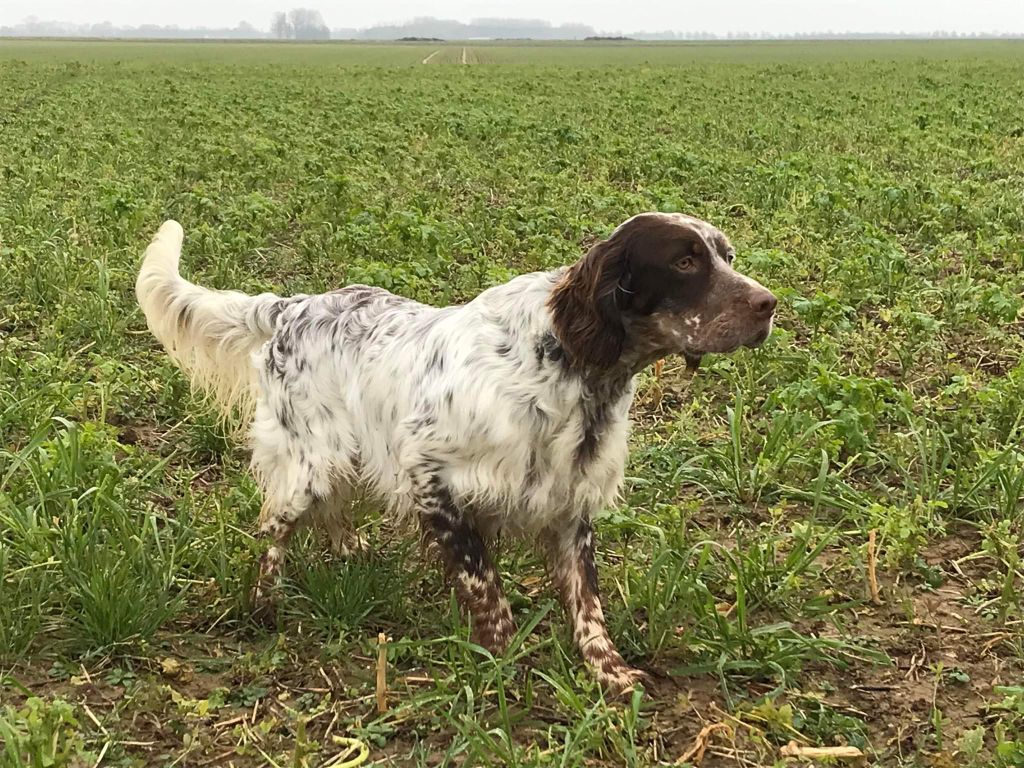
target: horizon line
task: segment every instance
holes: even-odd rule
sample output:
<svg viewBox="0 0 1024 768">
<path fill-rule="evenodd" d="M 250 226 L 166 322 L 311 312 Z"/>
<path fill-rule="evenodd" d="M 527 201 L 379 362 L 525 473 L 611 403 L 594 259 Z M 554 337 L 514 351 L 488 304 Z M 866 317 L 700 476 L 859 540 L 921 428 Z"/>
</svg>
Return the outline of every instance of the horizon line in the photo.
<svg viewBox="0 0 1024 768">
<path fill-rule="evenodd" d="M 929 39 L 1011 39 L 1024 37 L 1024 30 L 978 30 L 966 31 L 944 28 L 909 30 L 879 29 L 864 31 L 825 29 L 774 32 L 763 30 L 737 29 L 720 32 L 703 29 L 602 30 L 582 21 L 556 23 L 544 19 L 516 17 L 476 17 L 469 21 L 429 16 L 421 16 L 399 22 L 377 22 L 368 26 L 330 26 L 321 18 L 321 29 L 329 35 L 326 39 L 359 39 L 376 31 L 392 30 L 400 34 L 403 29 L 411 30 L 407 36 L 416 36 L 414 29 L 434 25 L 454 25 L 468 32 L 474 27 L 496 27 L 505 34 L 462 37 L 450 36 L 440 39 L 451 40 L 486 39 L 495 40 L 507 39 L 555 41 L 563 39 L 567 41 L 597 38 L 649 41 L 661 40 L 668 41 L 826 39 L 869 39 L 876 38 Z M 150 39 L 146 33 L 161 33 L 151 39 L 169 39 L 168 33 L 184 32 L 184 39 L 213 39 L 217 33 L 231 33 L 227 39 L 275 40 L 273 26 L 265 29 L 243 19 L 232 26 L 219 26 L 146 23 L 142 24 L 116 24 L 110 21 L 74 22 L 30 16 L 10 24 L 0 24 L 0 37 L 80 37 L 106 39 L 133 38 Z M 573 29 L 577 34 L 564 38 L 548 37 L 525 25 L 535 25 L 552 33 Z M 500 29 L 503 25 L 513 25 L 508 30 Z"/>
</svg>

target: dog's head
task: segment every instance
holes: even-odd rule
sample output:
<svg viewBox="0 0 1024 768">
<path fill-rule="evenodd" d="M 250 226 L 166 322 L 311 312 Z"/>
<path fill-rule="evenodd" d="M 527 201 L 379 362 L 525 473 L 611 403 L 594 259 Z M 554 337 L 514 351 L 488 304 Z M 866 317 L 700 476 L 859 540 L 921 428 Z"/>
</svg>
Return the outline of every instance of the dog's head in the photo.
<svg viewBox="0 0 1024 768">
<path fill-rule="evenodd" d="M 734 248 L 719 230 L 703 220 L 679 214 L 644 213 L 630 218 L 567 270 L 549 299 L 556 334 L 574 367 L 604 368 L 623 362 L 635 369 L 672 353 L 682 354 L 690 367 L 696 367 L 704 353 L 728 353 L 742 346 L 757 347 L 770 335 L 777 301 L 771 291 L 733 269 Z"/>
</svg>

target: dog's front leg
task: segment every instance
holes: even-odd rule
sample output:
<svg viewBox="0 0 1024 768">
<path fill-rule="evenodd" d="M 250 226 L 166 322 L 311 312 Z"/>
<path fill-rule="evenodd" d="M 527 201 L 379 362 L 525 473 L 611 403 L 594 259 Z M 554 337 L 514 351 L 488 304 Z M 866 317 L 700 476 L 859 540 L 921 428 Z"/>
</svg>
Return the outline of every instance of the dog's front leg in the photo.
<svg viewBox="0 0 1024 768">
<path fill-rule="evenodd" d="M 627 692 L 645 677 L 643 672 L 629 667 L 615 647 L 608 633 L 600 600 L 596 567 L 593 530 L 589 518 L 582 517 L 568 529 L 552 534 L 548 548 L 548 568 L 572 628 L 574 639 L 586 663 L 594 670 L 600 684 L 614 694 Z"/>
<path fill-rule="evenodd" d="M 420 523 L 425 537 L 439 548 L 446 575 L 455 588 L 460 607 L 470 618 L 472 626 L 471 640 L 497 655 L 504 651 L 515 631 L 510 605 L 503 591 L 499 574 L 487 551 L 486 544 L 477 530 L 453 501 L 451 494 L 437 475 L 433 474 L 419 481 L 416 502 Z"/>
</svg>

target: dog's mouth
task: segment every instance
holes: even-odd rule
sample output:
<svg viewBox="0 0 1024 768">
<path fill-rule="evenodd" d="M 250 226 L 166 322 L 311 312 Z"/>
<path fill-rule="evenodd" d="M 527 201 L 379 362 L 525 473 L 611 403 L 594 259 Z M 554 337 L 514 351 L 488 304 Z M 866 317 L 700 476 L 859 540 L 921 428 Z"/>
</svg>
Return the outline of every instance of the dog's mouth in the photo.
<svg viewBox="0 0 1024 768">
<path fill-rule="evenodd" d="M 771 324 L 769 324 L 759 330 L 747 341 L 743 345 L 749 348 L 757 348 L 763 344 L 770 334 L 771 330 Z"/>
<path fill-rule="evenodd" d="M 698 369 L 703 357 L 702 353 L 683 351 L 682 354 L 688 371 L 695 371 Z"/>
<path fill-rule="evenodd" d="M 754 348 L 760 347 L 768 338 L 772 329 L 772 323 L 770 322 L 764 326 L 758 329 L 744 341 L 726 344 L 707 350 L 701 350 L 689 348 L 684 348 L 681 352 L 688 370 L 693 371 L 698 369 L 704 356 L 711 352 L 723 354 L 728 354 L 734 352 L 741 347 Z"/>
</svg>

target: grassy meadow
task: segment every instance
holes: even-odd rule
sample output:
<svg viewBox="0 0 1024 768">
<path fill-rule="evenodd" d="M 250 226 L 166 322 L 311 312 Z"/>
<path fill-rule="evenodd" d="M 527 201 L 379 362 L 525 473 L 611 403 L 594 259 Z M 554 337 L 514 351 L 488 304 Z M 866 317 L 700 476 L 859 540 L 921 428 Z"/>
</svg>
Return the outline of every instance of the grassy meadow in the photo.
<svg viewBox="0 0 1024 768">
<path fill-rule="evenodd" d="M 342 737 L 367 746 L 366 766 L 781 766 L 781 746 L 857 746 L 874 766 L 1024 766 L 1024 45 L 1007 42 L 671 44 L 625 45 L 118 43 L 0 40 L 0 766 L 357 766 Z M 503 659 L 474 647 L 437 568 L 368 508 L 362 519 L 374 552 L 345 561 L 330 556 L 318 536 L 303 535 L 292 550 L 276 632 L 249 620 L 248 594 L 262 545 L 253 535 L 260 502 L 242 442 L 198 399 L 147 331 L 132 290 L 140 254 L 161 220 L 173 216 L 186 228 L 183 273 L 210 287 L 297 294 L 364 281 L 431 303 L 457 303 L 518 273 L 568 263 L 627 216 L 646 209 L 689 212 L 715 222 L 737 245 L 737 264 L 780 296 L 778 328 L 763 349 L 710 357 L 692 379 L 677 359 L 641 375 L 625 495 L 597 524 L 602 587 L 612 635 L 628 660 L 652 673 L 652 684 L 626 701 L 607 701 L 582 667 L 537 559 L 514 544 L 502 554 L 502 572 L 522 633 Z M 387 636 L 388 710 L 380 715 L 374 691 L 380 632 Z"/>
</svg>

